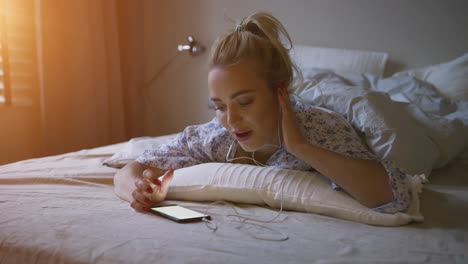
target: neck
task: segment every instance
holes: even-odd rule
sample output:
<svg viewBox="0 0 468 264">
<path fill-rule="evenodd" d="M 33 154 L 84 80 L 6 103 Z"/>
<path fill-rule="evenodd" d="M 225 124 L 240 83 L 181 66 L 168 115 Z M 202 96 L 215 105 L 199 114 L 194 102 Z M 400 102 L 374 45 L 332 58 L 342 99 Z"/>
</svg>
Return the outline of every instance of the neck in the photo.
<svg viewBox="0 0 468 264">
<path fill-rule="evenodd" d="M 268 159 L 280 148 L 282 144 L 281 137 L 280 132 L 281 134 L 281 127 L 279 121 L 278 122 L 277 132 L 277 136 L 275 136 L 271 142 L 273 142 L 265 145 L 256 151 L 254 152 L 255 158 L 258 161 L 264 164 L 265 164 Z"/>
<path fill-rule="evenodd" d="M 277 151 L 278 147 L 271 145 L 267 145 L 256 151 L 252 152 L 248 152 L 244 150 L 239 146 L 239 147 L 236 152 L 235 156 L 236 158 L 245 157 L 252 158 L 252 156 L 254 157 L 256 161 L 262 164 L 266 164 L 266 163 L 271 156 Z M 256 165 L 255 162 L 249 159 L 245 159 L 240 162 L 241 163 L 245 163 L 249 164 Z"/>
</svg>

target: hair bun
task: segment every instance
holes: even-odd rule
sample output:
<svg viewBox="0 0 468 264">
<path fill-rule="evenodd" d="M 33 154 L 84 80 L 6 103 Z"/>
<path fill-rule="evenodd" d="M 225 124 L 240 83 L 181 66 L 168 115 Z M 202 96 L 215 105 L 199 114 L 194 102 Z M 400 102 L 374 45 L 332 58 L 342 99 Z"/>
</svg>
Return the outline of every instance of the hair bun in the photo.
<svg viewBox="0 0 468 264">
<path fill-rule="evenodd" d="M 235 22 L 235 28 L 228 31 L 226 35 L 222 36 L 216 40 L 212 47 L 210 58 L 210 68 L 217 67 L 224 67 L 235 64 L 246 58 L 253 60 L 257 63 L 258 76 L 266 80 L 271 87 L 276 89 L 280 83 L 288 87 L 294 80 L 300 82 L 301 73 L 289 56 L 289 51 L 292 47 L 292 42 L 290 37 L 282 23 L 276 18 L 269 13 L 261 12 L 257 12 L 245 18 L 239 22 Z M 299 77 L 294 79 L 294 74 Z M 248 32 L 244 34 L 240 33 Z"/>
<path fill-rule="evenodd" d="M 240 24 L 237 24 L 235 30 L 236 31 L 246 31 L 246 28 Z"/>
</svg>

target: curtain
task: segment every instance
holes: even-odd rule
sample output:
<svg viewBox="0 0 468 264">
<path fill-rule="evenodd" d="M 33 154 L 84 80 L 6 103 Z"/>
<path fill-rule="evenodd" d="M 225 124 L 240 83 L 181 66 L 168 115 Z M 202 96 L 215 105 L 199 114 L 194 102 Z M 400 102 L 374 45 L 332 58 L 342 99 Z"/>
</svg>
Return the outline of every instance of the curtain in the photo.
<svg viewBox="0 0 468 264">
<path fill-rule="evenodd" d="M 123 141 L 128 138 L 125 125 L 125 92 L 122 83 L 120 48 L 119 44 L 118 11 L 116 1 L 106 0 L 86 0 L 72 1 L 50 0 L 36 0 L 39 11 L 38 50 L 39 80 L 42 132 L 46 155 L 58 154 L 81 149 L 95 147 Z"/>
<path fill-rule="evenodd" d="M 122 84 L 124 88 L 124 98 L 126 118 L 125 120 L 126 134 L 127 139 L 144 135 L 148 135 L 145 131 L 145 118 L 147 111 L 145 103 L 147 99 L 145 99 L 145 55 L 144 53 L 145 47 L 144 43 L 145 39 L 144 35 L 145 33 L 144 25 L 145 21 L 144 0 L 118 0 L 119 33 L 121 56 Z"/>
</svg>

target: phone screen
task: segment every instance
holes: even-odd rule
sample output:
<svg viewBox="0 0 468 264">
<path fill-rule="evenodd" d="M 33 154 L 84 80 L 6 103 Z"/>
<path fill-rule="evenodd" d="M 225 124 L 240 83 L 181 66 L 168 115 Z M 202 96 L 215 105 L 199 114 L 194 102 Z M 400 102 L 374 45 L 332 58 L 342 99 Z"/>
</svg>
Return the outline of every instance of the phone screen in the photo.
<svg viewBox="0 0 468 264">
<path fill-rule="evenodd" d="M 211 218 L 207 215 L 188 209 L 181 206 L 175 205 L 171 205 L 167 206 L 155 207 L 151 208 L 151 211 L 157 214 L 178 222 L 186 222 L 191 221 L 200 220 L 204 218 L 210 219 Z"/>
</svg>

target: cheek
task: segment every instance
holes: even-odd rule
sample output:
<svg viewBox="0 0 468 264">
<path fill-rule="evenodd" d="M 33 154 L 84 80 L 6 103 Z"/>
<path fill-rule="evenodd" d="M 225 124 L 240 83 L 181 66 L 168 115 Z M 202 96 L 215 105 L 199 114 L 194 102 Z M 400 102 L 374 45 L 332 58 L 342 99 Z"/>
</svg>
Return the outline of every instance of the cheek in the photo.
<svg viewBox="0 0 468 264">
<path fill-rule="evenodd" d="M 221 125 L 225 128 L 227 128 L 227 119 L 225 114 L 217 112 L 216 115 L 217 118 Z"/>
<path fill-rule="evenodd" d="M 270 134 L 271 132 L 271 131 L 275 130 L 276 124 L 276 122 L 273 116 L 272 115 L 271 111 L 269 112 L 264 114 L 261 119 L 258 120 L 258 123 L 261 127 L 262 133 L 265 134 Z"/>
<path fill-rule="evenodd" d="M 278 121 L 278 115 L 273 106 L 269 108 L 260 112 L 257 116 L 257 122 L 259 131 L 262 135 L 264 137 L 269 138 L 273 135 L 277 135 Z"/>
</svg>

